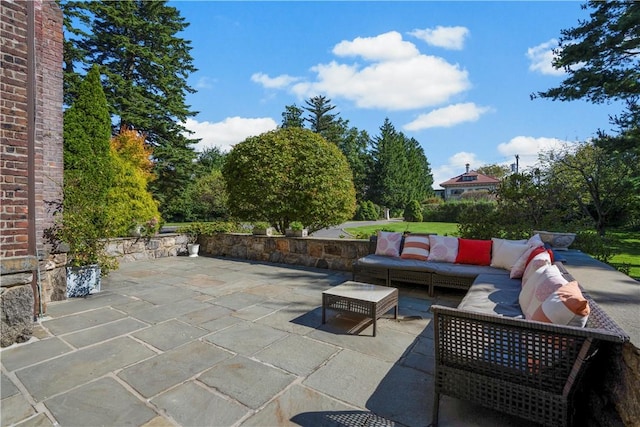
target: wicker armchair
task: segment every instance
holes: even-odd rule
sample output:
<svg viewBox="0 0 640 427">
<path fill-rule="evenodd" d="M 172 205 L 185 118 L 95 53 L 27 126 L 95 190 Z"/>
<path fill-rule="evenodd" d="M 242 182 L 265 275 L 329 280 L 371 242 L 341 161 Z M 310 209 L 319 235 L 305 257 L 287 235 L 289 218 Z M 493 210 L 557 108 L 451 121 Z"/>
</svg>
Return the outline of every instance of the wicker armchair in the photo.
<svg viewBox="0 0 640 427">
<path fill-rule="evenodd" d="M 437 305 L 431 308 L 434 315 L 435 363 L 433 415 L 433 425 L 437 427 L 440 396 L 443 394 L 472 402 L 548 426 L 571 426 L 573 415 L 573 399 L 578 382 L 589 361 L 603 342 L 622 343 L 630 339 L 586 293 L 592 311 L 586 328 L 570 327 L 493 315 L 476 313 Z"/>
</svg>

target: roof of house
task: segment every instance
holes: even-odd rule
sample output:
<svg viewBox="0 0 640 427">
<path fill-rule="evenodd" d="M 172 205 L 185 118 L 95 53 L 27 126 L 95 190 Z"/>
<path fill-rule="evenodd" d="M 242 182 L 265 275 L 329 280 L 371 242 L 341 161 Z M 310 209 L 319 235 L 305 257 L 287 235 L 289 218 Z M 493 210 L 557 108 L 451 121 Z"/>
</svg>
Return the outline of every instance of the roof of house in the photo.
<svg viewBox="0 0 640 427">
<path fill-rule="evenodd" d="M 501 180 L 485 175 L 481 174 L 475 171 L 469 171 L 448 180 L 439 185 L 444 188 L 455 186 L 464 186 L 466 187 L 471 186 L 492 185 L 498 184 Z"/>
</svg>

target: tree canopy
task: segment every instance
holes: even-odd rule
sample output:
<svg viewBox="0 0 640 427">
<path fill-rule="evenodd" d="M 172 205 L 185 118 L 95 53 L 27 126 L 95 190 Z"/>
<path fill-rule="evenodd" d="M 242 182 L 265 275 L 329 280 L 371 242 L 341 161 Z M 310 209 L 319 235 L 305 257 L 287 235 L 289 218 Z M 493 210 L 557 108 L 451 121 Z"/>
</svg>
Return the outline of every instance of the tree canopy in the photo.
<svg viewBox="0 0 640 427">
<path fill-rule="evenodd" d="M 372 163 L 372 170 L 369 176 L 368 197 L 377 204 L 393 209 L 402 210 L 412 200 L 421 201 L 433 193 L 432 187 L 433 181 L 429 164 L 419 143 L 414 138 L 408 138 L 402 133 L 397 131 L 388 118 L 386 119 L 380 129 L 380 135 L 373 138 Z"/>
<path fill-rule="evenodd" d="M 640 2 L 630 1 L 598 1 L 590 0 L 582 7 L 591 10 L 590 19 L 579 22 L 579 26 L 561 31 L 560 45 L 556 52 L 554 66 L 567 72 L 568 76 L 559 86 L 533 95 L 556 100 L 567 101 L 579 99 L 585 99 L 595 103 L 621 101 L 625 103 L 625 110 L 618 116 L 612 118 L 612 123 L 617 126 L 621 135 L 631 132 L 636 137 L 619 139 L 618 143 L 637 149 L 640 145 L 640 132 L 638 128 L 640 123 Z"/>
<path fill-rule="evenodd" d="M 190 52 L 190 43 L 177 35 L 188 26 L 176 8 L 168 6 L 166 1 L 123 0 L 118 2 L 104 0 L 87 2 L 67 0 L 61 3 L 65 16 L 64 20 L 66 32 L 64 65 L 65 99 L 69 105 L 77 95 L 79 78 L 90 64 L 98 64 L 103 75 L 103 84 L 115 130 L 124 126 L 146 133 L 146 142 L 154 147 L 155 171 L 158 178 L 153 184 L 153 191 L 162 203 L 163 210 L 169 211 L 173 200 L 190 177 L 190 165 L 195 156 L 192 146 L 196 141 L 184 136 L 187 132 L 183 124 L 187 118 L 196 114 L 185 103 L 186 95 L 195 91 L 187 84 L 188 75 L 196 70 Z"/>
<path fill-rule="evenodd" d="M 227 156 L 223 169 L 231 213 L 240 219 L 254 221 L 267 221 L 282 233 L 292 221 L 299 221 L 312 232 L 316 230 L 341 223 L 352 218 L 355 210 L 355 193 L 350 169 L 345 157 L 336 146 L 310 130 L 295 127 L 279 129 L 249 138 L 236 145 Z"/>
</svg>

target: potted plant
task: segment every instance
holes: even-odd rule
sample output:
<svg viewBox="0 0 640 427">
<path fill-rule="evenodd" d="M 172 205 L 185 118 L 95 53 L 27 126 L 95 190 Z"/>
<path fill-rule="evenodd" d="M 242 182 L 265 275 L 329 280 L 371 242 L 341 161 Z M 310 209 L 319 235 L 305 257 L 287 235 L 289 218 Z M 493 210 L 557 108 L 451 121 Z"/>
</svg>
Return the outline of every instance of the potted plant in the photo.
<svg viewBox="0 0 640 427">
<path fill-rule="evenodd" d="M 189 257 L 198 257 L 200 244 L 199 243 L 199 237 L 203 230 L 203 225 L 200 223 L 192 223 L 186 226 L 180 227 L 175 232 L 186 234 L 187 238 L 187 251 Z"/>
<path fill-rule="evenodd" d="M 285 231 L 285 235 L 288 237 L 307 237 L 308 233 L 308 231 L 301 222 L 297 221 L 292 221 L 289 225 L 289 229 L 288 227 Z"/>
<path fill-rule="evenodd" d="M 253 235 L 262 235 L 271 236 L 273 232 L 273 229 L 268 222 L 260 221 L 253 223 L 253 229 L 252 231 Z"/>
<path fill-rule="evenodd" d="M 99 220 L 99 213 L 93 212 L 96 208 L 88 208 L 84 206 L 79 210 L 70 205 L 66 206 L 61 216 L 63 202 L 50 202 L 49 204 L 54 206 L 56 221 L 54 225 L 44 231 L 45 240 L 51 245 L 53 252 L 67 252 L 67 282 L 66 297 L 83 297 L 101 290 L 101 277 L 107 275 L 111 269 L 117 268 L 118 263 L 115 257 L 108 255 L 106 251 L 108 231 L 108 224 Z"/>
</svg>

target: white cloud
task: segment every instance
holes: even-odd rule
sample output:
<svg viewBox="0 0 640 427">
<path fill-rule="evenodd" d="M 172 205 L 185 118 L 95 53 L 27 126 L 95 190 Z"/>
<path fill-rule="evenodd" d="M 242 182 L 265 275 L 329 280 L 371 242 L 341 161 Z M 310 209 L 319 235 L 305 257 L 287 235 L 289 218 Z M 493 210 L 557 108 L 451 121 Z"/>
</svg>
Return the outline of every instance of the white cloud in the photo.
<svg viewBox="0 0 640 427">
<path fill-rule="evenodd" d="M 278 89 L 285 88 L 295 82 L 299 80 L 299 78 L 291 76 L 285 74 L 272 78 L 267 75 L 263 73 L 254 73 L 251 77 L 251 81 L 262 84 L 265 88 Z"/>
<path fill-rule="evenodd" d="M 195 86 L 196 89 L 209 89 L 213 88 L 215 82 L 216 81 L 208 77 L 204 76 L 205 77 L 200 77 L 196 83 Z"/>
<path fill-rule="evenodd" d="M 560 149 L 570 142 L 554 138 L 523 136 L 516 136 L 506 143 L 499 144 L 497 148 L 498 152 L 504 156 L 514 159 L 513 162 L 515 162 L 515 155 L 519 155 L 519 170 L 522 171 L 537 164 L 539 154 L 552 150 Z"/>
<path fill-rule="evenodd" d="M 360 56 L 364 59 L 371 61 L 380 61 L 399 60 L 411 58 L 420 54 L 414 44 L 402 40 L 402 35 L 394 30 L 374 37 L 358 37 L 351 41 L 344 40 L 334 46 L 332 52 L 338 56 Z"/>
<path fill-rule="evenodd" d="M 558 47 L 558 42 L 556 39 L 552 39 L 546 42 L 528 49 L 527 52 L 527 56 L 530 61 L 529 70 L 531 71 L 538 72 L 545 75 L 553 75 L 557 76 L 565 74 L 564 70 L 554 68 L 552 64 L 555 56 L 553 50 Z"/>
<path fill-rule="evenodd" d="M 342 41 L 334 47 L 333 54 L 345 56 L 359 56 L 367 61 L 366 65 L 334 61 L 313 66 L 310 70 L 315 74 L 315 79 L 302 81 L 290 85 L 286 88 L 301 99 L 323 94 L 331 98 L 342 98 L 352 101 L 359 108 L 377 108 L 391 110 L 403 110 L 429 107 L 447 102 L 452 96 L 457 95 L 469 89 L 471 85 L 468 78 L 468 72 L 456 64 L 452 64 L 440 57 L 421 54 L 413 44 L 402 40 L 401 35 L 395 31 L 370 38 L 357 38 L 352 41 Z M 282 81 L 280 88 L 284 89 L 291 76 L 284 75 L 272 78 L 264 74 L 256 74 L 251 80 L 265 85 L 272 81 Z"/>
<path fill-rule="evenodd" d="M 470 169 L 473 170 L 487 163 L 480 160 L 475 153 L 465 152 L 459 152 L 448 158 L 447 164 L 432 168 L 432 172 L 434 181 L 433 188 L 440 189 L 440 183 L 444 182 L 465 172 L 466 170 L 466 164 L 470 164 Z"/>
<path fill-rule="evenodd" d="M 403 126 L 404 129 L 410 131 L 416 131 L 429 128 L 438 127 L 451 127 L 461 123 L 477 121 L 481 115 L 491 110 L 489 107 L 480 107 L 473 103 L 461 103 L 430 111 L 429 113 L 419 115 L 415 120 Z"/>
<path fill-rule="evenodd" d="M 277 128 L 277 124 L 273 119 L 268 117 L 262 118 L 253 118 L 229 117 L 220 122 L 213 123 L 206 121 L 200 122 L 190 118 L 186 120 L 185 127 L 194 133 L 189 137 L 202 139 L 195 147 L 196 151 L 201 151 L 205 148 L 217 147 L 222 151 L 227 152 L 236 144 L 243 141 L 248 137 L 257 135 Z"/>
<path fill-rule="evenodd" d="M 435 29 L 417 29 L 410 32 L 409 34 L 419 39 L 424 41 L 430 45 L 455 50 L 462 50 L 464 46 L 464 42 L 470 31 L 465 27 L 460 26 L 450 27 L 437 26 Z"/>
</svg>

